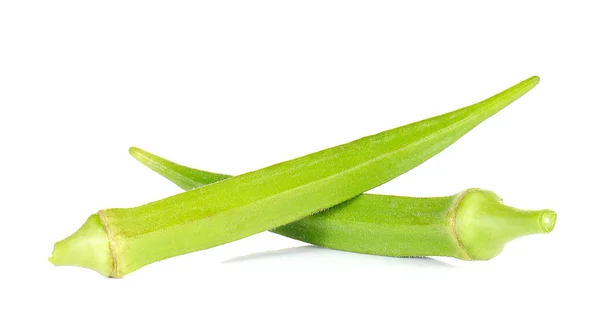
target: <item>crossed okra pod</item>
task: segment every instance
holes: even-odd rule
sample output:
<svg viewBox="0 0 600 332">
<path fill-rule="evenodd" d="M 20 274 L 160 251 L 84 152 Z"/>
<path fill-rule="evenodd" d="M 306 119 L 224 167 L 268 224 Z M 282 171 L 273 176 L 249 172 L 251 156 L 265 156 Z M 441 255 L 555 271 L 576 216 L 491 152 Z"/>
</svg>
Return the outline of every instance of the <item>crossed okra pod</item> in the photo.
<svg viewBox="0 0 600 332">
<path fill-rule="evenodd" d="M 507 242 L 524 235 L 552 232 L 557 214 L 550 210 L 521 210 L 504 205 L 500 197 L 488 190 L 468 189 L 452 196 L 423 198 L 362 194 L 416 167 L 451 145 L 472 129 L 522 96 L 538 84 L 539 78 L 534 76 L 483 101 L 458 110 L 389 130 L 344 144 L 237 176 L 213 173 L 182 166 L 138 148 L 130 148 L 131 156 L 187 191 L 170 197 L 133 208 L 104 209 L 90 216 L 80 229 L 65 239 L 56 243 L 50 260 L 53 264 L 86 267 L 110 277 L 121 277 L 156 261 L 228 243 L 268 230 L 292 238 L 323 247 L 354 252 L 390 256 L 448 256 L 466 260 L 488 260 L 499 254 Z"/>
</svg>

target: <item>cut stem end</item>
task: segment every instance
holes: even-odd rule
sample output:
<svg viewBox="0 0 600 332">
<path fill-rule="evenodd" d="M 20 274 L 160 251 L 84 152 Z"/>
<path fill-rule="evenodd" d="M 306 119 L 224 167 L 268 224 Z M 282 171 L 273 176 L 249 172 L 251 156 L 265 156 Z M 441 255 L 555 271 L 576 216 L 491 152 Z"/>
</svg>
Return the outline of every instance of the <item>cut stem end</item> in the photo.
<svg viewBox="0 0 600 332">
<path fill-rule="evenodd" d="M 550 233 L 554 228 L 556 221 L 557 215 L 554 211 L 550 210 L 544 210 L 540 212 L 539 222 L 538 220 L 540 226 L 544 233 Z"/>
<path fill-rule="evenodd" d="M 111 251 L 109 245 L 109 241 L 101 221 L 97 214 L 90 216 L 83 226 L 70 236 L 56 243 L 52 254 L 49 258 L 49 261 L 56 266 L 76 266 L 94 270 L 106 276 L 111 275 L 113 263 Z"/>
<path fill-rule="evenodd" d="M 491 259 L 500 253 L 506 243 L 521 237 L 534 234 L 546 234 L 551 232 L 554 228 L 557 216 L 553 210 L 524 210 L 511 207 L 503 204 L 502 199 L 492 192 L 474 189 L 467 192 L 459 203 L 456 214 L 456 223 L 458 236 L 469 255 L 473 259 Z"/>
</svg>

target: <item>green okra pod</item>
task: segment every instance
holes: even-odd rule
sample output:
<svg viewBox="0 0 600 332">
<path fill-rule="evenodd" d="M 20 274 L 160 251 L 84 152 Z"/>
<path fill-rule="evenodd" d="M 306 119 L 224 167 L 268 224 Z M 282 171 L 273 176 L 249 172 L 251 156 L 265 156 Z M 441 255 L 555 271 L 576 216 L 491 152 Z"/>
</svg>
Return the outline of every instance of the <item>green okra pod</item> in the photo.
<svg viewBox="0 0 600 332">
<path fill-rule="evenodd" d="M 505 206 L 497 195 L 490 191 L 478 189 L 469 189 L 455 195 L 445 197 L 423 198 L 364 194 L 318 213 L 276 228 L 272 232 L 319 246 L 340 250 L 388 256 L 447 256 L 467 260 L 483 260 L 492 258 L 499 254 L 507 242 L 521 236 L 540 233 L 549 233 L 554 227 L 556 215 L 552 210 L 527 211 Z M 135 147 L 130 149 L 131 155 L 143 164 L 174 183 L 184 190 L 189 190 L 216 182 L 229 176 L 203 171 L 183 166 Z"/>
<path fill-rule="evenodd" d="M 50 261 L 57 265 L 74 265 L 92 269 L 106 276 L 121 277 L 146 265 L 167 258 L 220 245 L 289 223 L 343 202 L 392 179 L 417 166 L 449 146 L 473 128 L 508 105 L 533 88 L 540 80 L 536 77 L 532 77 L 496 95 L 476 104 L 448 113 L 359 139 L 355 141 L 224 180 L 134 208 L 118 208 L 102 210 L 90 216 L 81 228 L 69 237 L 56 243 Z"/>
</svg>

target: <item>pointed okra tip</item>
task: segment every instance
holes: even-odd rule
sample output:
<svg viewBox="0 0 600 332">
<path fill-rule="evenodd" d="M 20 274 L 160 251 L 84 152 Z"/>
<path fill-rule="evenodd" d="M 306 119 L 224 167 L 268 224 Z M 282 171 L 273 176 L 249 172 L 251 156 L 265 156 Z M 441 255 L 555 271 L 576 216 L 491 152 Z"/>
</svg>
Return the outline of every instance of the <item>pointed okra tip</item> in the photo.
<svg viewBox="0 0 600 332">
<path fill-rule="evenodd" d="M 133 146 L 129 148 L 129 154 L 133 157 L 138 160 L 143 160 L 148 158 L 146 157 L 150 154 L 148 152 L 140 148 Z"/>
<path fill-rule="evenodd" d="M 171 168 L 179 166 L 167 160 L 149 152 L 137 147 L 129 147 L 129 154 L 135 159 L 142 164 L 156 171 L 160 170 L 164 170 L 168 165 L 170 169 Z"/>
<path fill-rule="evenodd" d="M 540 80 L 539 76 L 531 76 L 506 90 L 500 93 L 501 94 L 505 92 L 509 92 L 509 94 L 514 93 L 518 96 L 514 99 L 516 99 L 533 89 L 533 88 L 537 86 L 540 81 Z"/>
<path fill-rule="evenodd" d="M 494 99 L 494 97 L 503 96 L 499 99 L 505 99 L 509 104 L 522 96 L 534 88 L 540 82 L 540 78 L 537 76 L 532 76 L 526 79 L 506 90 L 489 99 Z"/>
<path fill-rule="evenodd" d="M 113 269 L 113 260 L 108 238 L 98 214 L 94 214 L 74 233 L 70 236 L 56 243 L 51 256 L 49 257 L 49 261 L 56 266 L 76 266 L 94 270 L 103 275 L 110 276 Z"/>
<path fill-rule="evenodd" d="M 539 76 L 533 76 L 528 79 L 534 84 L 538 84 L 540 80 Z"/>
<path fill-rule="evenodd" d="M 527 79 L 518 84 L 518 85 L 522 85 L 529 86 L 532 88 L 536 86 L 540 81 L 540 80 L 539 76 L 532 76 Z"/>
<path fill-rule="evenodd" d="M 455 211 L 455 223 L 457 238 L 470 259 L 483 260 L 490 259 L 498 255 L 503 249 L 506 243 L 523 236 L 537 234 L 546 234 L 552 232 L 555 226 L 557 217 L 556 212 L 547 209 L 541 210 L 522 210 L 504 204 L 501 198 L 491 191 L 476 189 L 471 189 L 464 192 L 457 201 Z"/>
</svg>

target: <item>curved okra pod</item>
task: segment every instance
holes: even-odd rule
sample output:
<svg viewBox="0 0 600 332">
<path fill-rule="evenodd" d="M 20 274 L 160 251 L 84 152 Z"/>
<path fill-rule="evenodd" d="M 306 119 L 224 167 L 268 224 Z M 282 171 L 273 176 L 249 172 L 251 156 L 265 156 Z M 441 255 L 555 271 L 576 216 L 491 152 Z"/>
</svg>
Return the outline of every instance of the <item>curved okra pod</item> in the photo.
<svg viewBox="0 0 600 332">
<path fill-rule="evenodd" d="M 277 164 L 137 207 L 106 209 L 90 216 L 81 228 L 68 238 L 56 243 L 50 261 L 56 265 L 74 265 L 92 269 L 106 276 L 121 277 L 146 265 L 167 258 L 220 245 L 286 224 L 338 204 L 386 182 L 412 169 L 446 148 L 483 121 L 496 113 L 533 88 L 540 80 L 536 77 L 532 77 L 488 99 L 462 109 L 362 138 L 352 142 Z"/>
<path fill-rule="evenodd" d="M 504 205 L 499 197 L 490 191 L 478 189 L 468 189 L 456 195 L 444 197 L 422 198 L 364 194 L 318 213 L 276 228 L 272 232 L 319 246 L 340 250 L 388 256 L 448 256 L 466 260 L 483 260 L 492 258 L 499 254 L 507 242 L 521 236 L 552 231 L 557 215 L 551 210 L 528 211 L 517 209 Z M 183 166 L 135 147 L 130 149 L 131 155 L 143 164 L 176 184 L 184 190 L 189 190 L 215 182 L 227 175 L 203 171 Z"/>
</svg>

